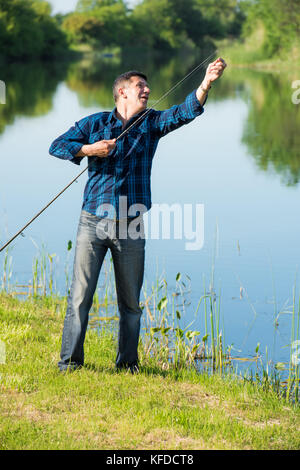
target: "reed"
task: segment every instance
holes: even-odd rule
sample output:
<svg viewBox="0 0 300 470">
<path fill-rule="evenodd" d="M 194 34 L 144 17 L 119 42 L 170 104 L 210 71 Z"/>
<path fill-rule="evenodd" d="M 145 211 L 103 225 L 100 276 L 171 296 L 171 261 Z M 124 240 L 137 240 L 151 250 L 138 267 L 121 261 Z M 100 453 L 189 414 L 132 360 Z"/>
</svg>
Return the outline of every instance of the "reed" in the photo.
<svg viewBox="0 0 300 470">
<path fill-rule="evenodd" d="M 296 303 L 295 286 L 293 292 L 293 301 L 292 316 L 291 333 L 290 356 L 289 367 L 289 371 L 286 390 L 286 396 L 287 400 L 289 400 L 293 391 L 295 401 L 298 402 L 299 398 L 299 373 L 300 351 L 299 331 L 300 313 L 300 298 L 298 304 L 298 309 Z"/>
<path fill-rule="evenodd" d="M 287 372 L 285 364 L 276 363 L 274 368 L 269 368 L 267 350 L 264 362 L 257 345 L 254 358 L 233 357 L 231 353 L 232 347 L 226 345 L 224 337 L 224 326 L 225 320 L 221 318 L 221 290 L 216 294 L 214 287 L 214 266 L 208 288 L 203 277 L 203 292 L 199 299 L 195 311 L 191 312 L 189 297 L 192 290 L 189 276 L 178 273 L 175 280 L 174 287 L 170 287 L 164 275 L 157 275 L 151 286 L 145 279 L 141 304 L 143 312 L 141 334 L 139 349 L 141 363 L 147 366 L 180 371 L 186 368 L 192 368 L 198 371 L 204 370 L 212 373 L 240 375 L 234 364 L 248 362 L 256 367 L 255 373 L 251 367 L 250 374 L 244 373 L 242 378 L 246 381 L 277 392 L 279 396 L 288 401 L 299 402 L 299 373 L 300 351 L 299 331 L 300 317 L 300 298 L 296 306 L 296 291 L 294 287 L 291 329 L 290 360 Z M 46 298 L 53 302 L 58 298 L 66 305 L 67 296 L 59 296 L 56 289 L 56 255 L 48 253 L 44 245 L 34 258 L 32 265 L 32 279 L 27 286 L 12 286 L 13 271 L 11 250 L 7 249 L 4 255 L 1 282 L 1 290 L 14 295 L 22 295 L 23 297 Z M 89 328 L 100 330 L 109 327 L 115 334 L 118 317 L 112 258 L 104 261 L 103 273 L 94 296 L 94 302 L 90 313 Z M 68 241 L 67 258 L 65 266 L 65 277 L 66 293 L 69 293 L 69 261 L 72 250 L 72 243 Z M 17 292 L 17 287 L 28 288 L 27 292 Z M 281 377 L 282 372 L 286 376 L 288 371 L 288 376 L 284 381 Z M 193 319 L 187 325 L 187 318 Z"/>
<path fill-rule="evenodd" d="M 12 260 L 11 251 L 12 249 L 13 248 L 9 247 L 5 250 L 4 255 L 3 264 L 1 282 L 1 290 L 3 291 L 10 292 L 10 281 L 13 275 Z"/>
</svg>

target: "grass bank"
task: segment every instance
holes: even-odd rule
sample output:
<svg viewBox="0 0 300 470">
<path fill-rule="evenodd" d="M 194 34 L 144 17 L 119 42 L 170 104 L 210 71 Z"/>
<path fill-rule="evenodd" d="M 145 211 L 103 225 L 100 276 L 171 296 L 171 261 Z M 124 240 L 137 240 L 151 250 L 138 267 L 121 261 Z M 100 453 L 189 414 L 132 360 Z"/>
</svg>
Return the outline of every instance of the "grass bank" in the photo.
<svg viewBox="0 0 300 470">
<path fill-rule="evenodd" d="M 108 327 L 104 327 L 101 334 L 93 329 L 88 329 L 85 346 L 86 367 L 71 374 L 60 374 L 57 369 L 65 305 L 65 299 L 45 298 L 32 298 L 22 302 L 6 294 L 0 294 L 0 337 L 1 341 L 0 370 L 1 377 L 0 388 L 0 449 L 220 449 L 300 449 L 300 408 L 279 399 L 272 389 L 265 390 L 261 387 L 232 377 L 197 373 L 193 368 L 167 369 L 143 355 L 141 373 L 137 375 L 113 370 L 116 348 L 115 336 Z"/>
<path fill-rule="evenodd" d="M 271 57 L 267 57 L 264 47 L 264 42 L 265 32 L 262 26 L 256 28 L 248 38 L 236 40 L 229 39 L 218 41 L 216 43 L 218 50 L 218 55 L 222 55 L 231 66 L 253 68 L 260 70 L 291 73 L 300 70 L 300 47 L 298 42 L 296 42 L 291 46 L 289 50 L 284 50 L 277 54 Z"/>
</svg>

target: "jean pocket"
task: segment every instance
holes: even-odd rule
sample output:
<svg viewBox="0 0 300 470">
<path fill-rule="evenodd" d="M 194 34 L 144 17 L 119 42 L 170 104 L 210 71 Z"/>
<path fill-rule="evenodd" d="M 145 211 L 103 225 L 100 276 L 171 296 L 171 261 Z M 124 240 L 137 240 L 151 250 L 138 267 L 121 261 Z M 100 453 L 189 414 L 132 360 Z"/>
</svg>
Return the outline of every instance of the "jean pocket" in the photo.
<svg viewBox="0 0 300 470">
<path fill-rule="evenodd" d="M 80 215 L 79 224 L 80 225 L 84 225 L 95 226 L 99 220 L 99 219 L 97 216 L 90 213 L 84 210 L 82 210 Z"/>
</svg>

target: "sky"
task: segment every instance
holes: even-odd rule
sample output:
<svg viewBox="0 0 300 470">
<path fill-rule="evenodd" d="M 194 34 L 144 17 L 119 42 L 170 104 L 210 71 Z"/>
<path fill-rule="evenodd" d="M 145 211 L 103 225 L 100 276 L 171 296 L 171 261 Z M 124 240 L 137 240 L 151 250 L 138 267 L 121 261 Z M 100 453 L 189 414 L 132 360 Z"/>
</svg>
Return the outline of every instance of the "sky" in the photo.
<svg viewBox="0 0 300 470">
<path fill-rule="evenodd" d="M 67 13 L 74 10 L 76 6 L 77 2 L 77 0 L 48 0 L 48 2 L 52 5 L 53 9 L 53 14 L 60 13 Z"/>
<path fill-rule="evenodd" d="M 52 5 L 53 9 L 53 14 L 59 13 L 63 13 L 64 14 L 74 10 L 77 4 L 77 0 L 48 0 L 48 2 Z M 136 0 L 127 0 L 126 4 L 127 3 L 131 7 L 135 2 L 136 4 Z"/>
</svg>

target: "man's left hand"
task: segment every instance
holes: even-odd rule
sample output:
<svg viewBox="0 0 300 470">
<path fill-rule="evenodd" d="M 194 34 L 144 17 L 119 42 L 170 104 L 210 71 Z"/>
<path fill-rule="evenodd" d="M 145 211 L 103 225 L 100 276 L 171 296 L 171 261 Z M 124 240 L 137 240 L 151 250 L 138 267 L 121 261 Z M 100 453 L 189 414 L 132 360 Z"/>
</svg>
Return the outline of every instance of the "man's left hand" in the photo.
<svg viewBox="0 0 300 470">
<path fill-rule="evenodd" d="M 218 58 L 212 63 L 207 67 L 206 74 L 203 81 L 203 84 L 207 90 L 211 85 L 211 83 L 218 79 L 223 73 L 227 65 L 224 59 L 220 58 Z"/>
</svg>

